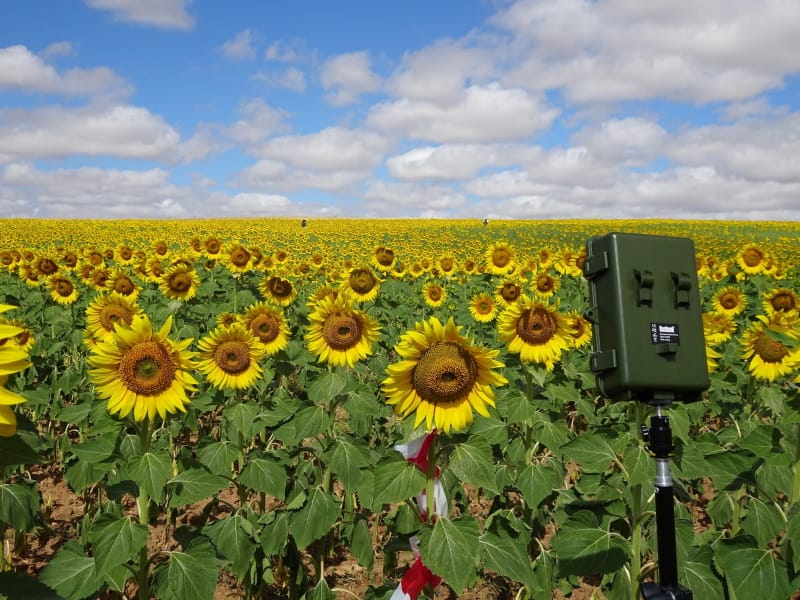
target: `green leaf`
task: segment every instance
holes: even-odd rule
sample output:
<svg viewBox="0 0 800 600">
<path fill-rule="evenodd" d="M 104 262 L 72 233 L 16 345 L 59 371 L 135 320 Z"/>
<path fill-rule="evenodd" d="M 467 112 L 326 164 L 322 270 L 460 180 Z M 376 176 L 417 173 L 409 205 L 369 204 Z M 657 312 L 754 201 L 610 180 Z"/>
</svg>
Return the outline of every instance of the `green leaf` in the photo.
<svg viewBox="0 0 800 600">
<path fill-rule="evenodd" d="M 298 412 L 293 422 L 296 429 L 294 438 L 294 442 L 298 443 L 307 438 L 314 437 L 328 429 L 332 421 L 331 415 L 324 406 L 312 406 L 305 408 Z"/>
<path fill-rule="evenodd" d="M 177 507 L 189 504 L 212 497 L 228 485 L 229 481 L 220 476 L 213 474 L 202 468 L 190 468 L 167 481 L 167 486 L 172 488 L 173 494 L 169 502 L 170 507 Z"/>
<path fill-rule="evenodd" d="M 791 588 L 785 564 L 774 557 L 771 549 L 749 548 L 737 548 L 731 551 L 719 550 L 715 556 L 716 563 L 727 579 L 729 587 L 737 599 L 760 598 L 787 598 L 794 592 Z"/>
<path fill-rule="evenodd" d="M 110 432 L 105 434 L 100 435 L 82 443 L 70 446 L 70 451 L 82 461 L 93 463 L 98 463 L 112 456 L 119 436 L 117 432 Z"/>
<path fill-rule="evenodd" d="M 569 435 L 566 423 L 564 419 L 559 419 L 553 420 L 549 418 L 541 412 L 538 412 L 533 420 L 535 437 L 537 441 L 541 443 L 554 452 L 559 452 L 561 447 L 568 441 Z"/>
<path fill-rule="evenodd" d="M 310 493 L 304 505 L 290 516 L 289 529 L 295 540 L 299 549 L 304 549 L 312 542 L 326 534 L 333 526 L 341 514 L 341 501 L 333 495 L 318 488 L 314 488 Z"/>
<path fill-rule="evenodd" d="M 253 525 L 241 513 L 238 512 L 203 528 L 203 533 L 208 536 L 221 555 L 231 561 L 232 570 L 239 580 L 243 579 L 249 569 L 249 564 L 254 555 L 256 547 Z"/>
<path fill-rule="evenodd" d="M 32 447 L 27 442 L 21 435 L 14 435 L 9 437 L 0 437 L 0 466 L 21 465 L 27 465 L 36 464 L 41 462 L 38 452 Z"/>
<path fill-rule="evenodd" d="M 600 527 L 594 514 L 584 510 L 576 513 L 565 521 L 552 543 L 553 549 L 558 557 L 560 576 L 576 575 L 607 574 L 622 568 L 628 558 L 629 550 L 627 542 L 616 533 L 605 531 Z"/>
<path fill-rule="evenodd" d="M 0 521 L 16 530 L 27 531 L 32 528 L 35 515 L 39 513 L 40 495 L 32 483 L 17 482 L 10 484 L 0 484 Z"/>
<path fill-rule="evenodd" d="M 273 555 L 283 555 L 289 534 L 289 513 L 285 511 L 269 513 L 261 519 L 263 524 L 259 538 L 264 554 L 268 556 Z"/>
<path fill-rule="evenodd" d="M 363 517 L 357 516 L 352 529 L 350 544 L 350 551 L 354 557 L 358 560 L 359 565 L 369 570 L 372 566 L 374 561 L 374 552 L 372 538 L 367 520 Z"/>
<path fill-rule="evenodd" d="M 479 537 L 482 561 L 487 568 L 499 574 L 524 584 L 532 589 L 534 585 L 533 570 L 527 549 L 527 541 L 524 536 L 511 537 L 508 533 L 501 530 L 497 533 L 487 532 Z"/>
<path fill-rule="evenodd" d="M 304 596 L 305 600 L 337 600 L 337 596 L 330 588 L 325 578 L 320 578 L 317 584 Z"/>
<path fill-rule="evenodd" d="M 423 563 L 434 573 L 440 576 L 459 595 L 475 579 L 479 558 L 480 547 L 477 521 L 469 517 L 464 517 L 456 521 L 443 518 L 437 519 L 433 528 L 427 527 L 420 532 L 420 547 Z"/>
<path fill-rule="evenodd" d="M 263 492 L 281 500 L 285 500 L 286 485 L 287 481 L 286 474 L 286 470 L 283 464 L 274 460 L 260 458 L 248 460 L 238 477 L 238 482 L 253 490 L 259 492 Z"/>
<path fill-rule="evenodd" d="M 347 374 L 342 369 L 333 369 L 335 370 L 322 372 L 312 380 L 308 387 L 308 395 L 310 400 L 316 404 L 328 406 L 330 402 L 343 392 L 348 382 Z"/>
<path fill-rule="evenodd" d="M 713 551 L 710 545 L 692 547 L 689 551 L 688 559 L 684 562 L 679 564 L 679 579 L 683 585 L 692 591 L 695 598 L 707 600 L 724 600 L 725 596 L 722 583 L 711 567 Z"/>
<path fill-rule="evenodd" d="M 76 542 L 69 540 L 44 568 L 38 577 L 40 581 L 55 591 L 66 600 L 82 600 L 97 592 L 102 584 L 102 580 L 97 574 L 95 568 L 95 559 L 85 555 L 81 546 Z"/>
<path fill-rule="evenodd" d="M 100 481 L 104 476 L 112 471 L 116 468 L 115 462 L 111 460 L 107 460 L 99 463 L 94 463 L 81 460 L 77 460 L 68 465 L 65 470 L 65 476 L 70 485 L 76 493 L 80 493 L 87 487 Z"/>
<path fill-rule="evenodd" d="M 780 432 L 776 427 L 764 425 L 759 425 L 752 430 L 746 437 L 737 443 L 742 448 L 751 451 L 754 455 L 765 459 L 777 454 L 781 454 L 780 443 Z"/>
<path fill-rule="evenodd" d="M 168 553 L 169 558 L 166 564 L 159 565 L 156 570 L 154 584 L 154 590 L 159 600 L 209 600 L 213 598 L 217 582 L 217 567 L 213 550 L 209 542 L 202 538 L 195 538 L 184 551 L 173 551 Z"/>
<path fill-rule="evenodd" d="M 171 462 L 164 453 L 157 453 L 147 452 L 140 456 L 133 456 L 129 461 L 129 472 L 136 482 L 155 502 L 159 503 L 164 500 L 164 489 L 170 474 L 171 466 Z"/>
<path fill-rule="evenodd" d="M 624 451 L 622 463 L 627 474 L 627 484 L 630 486 L 639 484 L 642 485 L 647 485 L 652 483 L 654 476 L 655 469 L 653 460 L 644 448 L 639 443 L 627 446 Z"/>
<path fill-rule="evenodd" d="M 255 404 L 244 402 L 240 402 L 235 404 L 230 405 L 224 409 L 223 414 L 225 421 L 237 431 L 246 439 L 250 438 L 257 430 L 259 426 L 257 422 L 258 409 Z"/>
<path fill-rule="evenodd" d="M 488 443 L 480 438 L 473 436 L 466 442 L 457 445 L 450 456 L 449 469 L 462 481 L 487 490 L 493 493 L 500 493 L 496 488 L 496 480 L 493 465 L 492 450 Z"/>
<path fill-rule="evenodd" d="M 755 483 L 754 471 L 762 460 L 756 457 L 749 452 L 731 451 L 717 453 L 705 458 L 709 469 L 708 475 L 714 482 L 715 487 L 719 490 L 735 490 L 747 484 Z"/>
<path fill-rule="evenodd" d="M 605 473 L 617 460 L 616 451 L 609 442 L 607 436 L 599 432 L 591 435 L 580 435 L 561 447 L 562 456 L 567 460 L 571 459 L 578 463 L 584 472 L 593 473 Z"/>
<path fill-rule="evenodd" d="M 760 547 L 766 547 L 770 541 L 772 541 L 784 527 L 784 519 L 781 513 L 775 505 L 771 504 L 767 504 L 757 498 L 751 497 L 747 503 L 745 516 L 742 522 L 742 528 L 744 532 L 752 536 L 757 540 Z"/>
<path fill-rule="evenodd" d="M 108 519 L 102 518 L 92 527 L 92 534 L 94 539 L 95 561 L 97 574 L 101 577 L 111 568 L 125 563 L 134 558 L 140 549 L 146 545 L 149 531 L 146 525 L 135 522 L 129 515 L 119 519 L 112 517 Z"/>
<path fill-rule="evenodd" d="M 224 439 L 223 441 L 211 443 L 203 447 L 198 451 L 197 455 L 199 462 L 208 468 L 210 472 L 218 475 L 230 477 L 232 473 L 232 468 L 233 464 L 239 457 L 239 451 L 233 442 Z"/>
<path fill-rule="evenodd" d="M 555 460 L 549 460 L 540 464 L 530 464 L 521 469 L 517 475 L 516 486 L 522 495 L 528 507 L 535 508 L 544 500 L 553 494 L 554 490 L 561 485 L 561 476 Z"/>
<path fill-rule="evenodd" d="M 334 446 L 330 455 L 329 464 L 331 468 L 349 491 L 358 486 L 362 478 L 362 474 L 361 469 L 369 465 L 370 459 L 369 449 L 363 446 L 354 444 L 346 439 L 339 438 Z"/>
<path fill-rule="evenodd" d="M 0 597 L 9 599 L 42 600 L 63 600 L 63 598 L 40 582 L 30 576 L 12 571 L 0 572 Z"/>
<path fill-rule="evenodd" d="M 401 502 L 415 496 L 424 490 L 426 477 L 414 464 L 404 460 L 391 460 L 387 462 L 382 462 L 376 467 L 374 485 L 374 499 L 373 506 L 379 506 L 385 504 Z"/>
</svg>

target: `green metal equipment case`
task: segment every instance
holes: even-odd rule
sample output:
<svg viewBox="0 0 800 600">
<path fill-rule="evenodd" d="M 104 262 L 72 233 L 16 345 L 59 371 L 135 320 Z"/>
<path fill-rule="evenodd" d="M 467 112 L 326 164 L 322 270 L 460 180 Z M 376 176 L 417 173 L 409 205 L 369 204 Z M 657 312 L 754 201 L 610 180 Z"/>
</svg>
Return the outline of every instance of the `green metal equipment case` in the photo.
<svg viewBox="0 0 800 600">
<path fill-rule="evenodd" d="M 590 307 L 584 314 L 593 327 L 593 352 L 589 360 L 601 394 L 615 400 L 638 400 L 653 404 L 697 400 L 710 384 L 707 369 L 701 305 L 693 240 L 685 238 L 625 233 L 610 233 L 587 241 L 583 272 L 589 283 Z"/>
</svg>

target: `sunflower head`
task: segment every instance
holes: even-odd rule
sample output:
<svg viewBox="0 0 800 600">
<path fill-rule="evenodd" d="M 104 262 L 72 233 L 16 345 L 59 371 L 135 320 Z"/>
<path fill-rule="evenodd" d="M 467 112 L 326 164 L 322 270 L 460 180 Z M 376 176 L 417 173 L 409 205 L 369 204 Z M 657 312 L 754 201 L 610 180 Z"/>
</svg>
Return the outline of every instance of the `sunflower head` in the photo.
<svg viewBox="0 0 800 600">
<path fill-rule="evenodd" d="M 367 314 L 352 307 L 346 296 L 340 295 L 334 298 L 327 297 L 320 300 L 315 309 L 309 316 L 310 323 L 306 335 L 306 343 L 310 352 L 317 356 L 318 360 L 337 366 L 347 365 L 351 367 L 372 353 L 372 346 L 379 336 L 381 328 Z"/>
<path fill-rule="evenodd" d="M 781 288 L 764 294 L 763 306 L 768 315 L 772 316 L 777 313 L 792 314 L 797 314 L 800 309 L 800 295 L 792 289 L 786 288 Z"/>
<path fill-rule="evenodd" d="M 184 301 L 188 301 L 194 297 L 200 284 L 200 279 L 194 267 L 194 266 L 183 263 L 177 263 L 167 268 L 162 274 L 159 279 L 159 289 L 165 297 Z"/>
<path fill-rule="evenodd" d="M 261 375 L 262 370 L 258 363 L 259 359 L 264 354 L 263 346 L 243 325 L 236 323 L 228 327 L 218 327 L 199 341 L 198 346 L 200 350 L 198 368 L 206 377 L 213 386 L 219 389 L 241 389 L 249 387 Z"/>
<path fill-rule="evenodd" d="M 469 307 L 470 313 L 475 321 L 482 323 L 488 323 L 492 321 L 496 318 L 498 311 L 497 304 L 490 294 L 480 293 L 475 296 L 471 299 Z"/>
<path fill-rule="evenodd" d="M 498 335 L 505 342 L 510 352 L 519 354 L 521 362 L 533 362 L 545 365 L 548 370 L 552 370 L 561 357 L 562 352 L 570 346 L 571 337 L 567 320 L 555 308 L 523 296 L 517 303 L 505 309 L 498 319 Z"/>
<path fill-rule="evenodd" d="M 748 361 L 748 368 L 750 372 L 756 379 L 772 381 L 781 376 L 787 375 L 794 371 L 800 364 L 800 322 L 796 319 L 777 315 L 771 318 L 764 315 L 758 315 L 757 320 L 744 333 L 741 340 L 743 358 Z"/>
<path fill-rule="evenodd" d="M 168 317 L 161 329 L 155 332 L 147 315 L 143 313 L 134 317 L 130 326 L 117 326 L 114 333 L 92 347 L 92 352 L 87 360 L 90 366 L 89 378 L 95 385 L 99 396 L 108 400 L 108 412 L 124 417 L 131 413 L 135 421 L 154 420 L 157 415 L 164 419 L 168 414 L 185 410 L 185 406 L 190 402 L 186 392 L 194 390 L 197 383 L 192 374 L 195 367 L 193 360 L 195 353 L 185 349 L 192 343 L 191 339 L 175 342 L 168 337 L 172 324 L 172 316 Z"/>
<path fill-rule="evenodd" d="M 435 307 L 441 306 L 444 302 L 447 295 L 446 290 L 437 283 L 433 282 L 429 282 L 423 287 L 422 294 L 425 302 L 428 306 Z"/>
<path fill-rule="evenodd" d="M 287 323 L 280 308 L 264 302 L 259 302 L 249 306 L 239 319 L 243 325 L 260 344 L 265 354 L 273 355 L 287 346 L 290 333 Z"/>
<path fill-rule="evenodd" d="M 285 307 L 291 305 L 297 297 L 297 291 L 292 282 L 285 278 L 274 275 L 265 277 L 261 280 L 258 286 L 260 292 L 265 299 L 279 306 Z"/>
<path fill-rule="evenodd" d="M 445 324 L 433 317 L 427 321 L 417 324 L 415 329 L 404 334 L 395 348 L 402 361 L 387 367 L 387 376 L 382 385 L 382 391 L 399 416 L 403 418 L 415 413 L 415 428 L 424 422 L 428 429 L 436 428 L 445 431 L 462 431 L 473 422 L 473 409 L 483 416 L 489 416 L 488 407 L 494 405 L 494 386 L 504 385 L 508 381 L 494 370 L 505 366 L 494 358 L 498 352 L 474 347 L 461 333 L 451 317 Z"/>
<path fill-rule="evenodd" d="M 349 293 L 354 300 L 364 302 L 373 300 L 377 297 L 380 285 L 380 282 L 371 269 L 363 267 L 357 267 L 349 270 L 345 275 L 342 284 L 342 289 Z"/>
<path fill-rule="evenodd" d="M 516 255 L 512 246 L 506 242 L 497 242 L 489 246 L 485 255 L 486 271 L 492 274 L 499 275 L 506 275 L 512 272 L 516 265 Z"/>
</svg>

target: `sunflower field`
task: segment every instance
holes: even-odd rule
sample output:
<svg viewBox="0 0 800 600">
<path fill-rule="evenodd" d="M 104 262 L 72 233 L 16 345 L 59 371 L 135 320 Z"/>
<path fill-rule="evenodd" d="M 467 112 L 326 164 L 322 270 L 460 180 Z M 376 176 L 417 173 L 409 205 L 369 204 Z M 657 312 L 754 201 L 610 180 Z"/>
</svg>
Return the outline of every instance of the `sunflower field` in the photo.
<svg viewBox="0 0 800 600">
<path fill-rule="evenodd" d="M 582 269 L 587 239 L 613 231 L 691 237 L 695 244 L 710 385 L 700 401 L 667 406 L 675 446 L 671 456 L 679 581 L 702 600 L 800 598 L 800 252 L 800 223 L 668 221 L 469 221 L 261 219 L 166 221 L 69 221 L 0 219 L 0 598 L 124 598 L 185 600 L 221 598 L 221 586 L 244 598 L 413 600 L 417 598 L 565 598 L 588 588 L 595 598 L 638 599 L 640 582 L 659 580 L 653 484 L 654 462 L 641 433 L 654 408 L 640 402 L 612 402 L 601 395 L 589 366 L 592 330 L 585 318 L 588 288 Z M 68 522 L 51 519 L 56 507 L 44 480 L 64 482 L 77 517 Z M 336 566 L 346 559 L 360 574 L 358 588 Z M 48 548 L 46 565 L 31 561 L 33 548 Z"/>
</svg>

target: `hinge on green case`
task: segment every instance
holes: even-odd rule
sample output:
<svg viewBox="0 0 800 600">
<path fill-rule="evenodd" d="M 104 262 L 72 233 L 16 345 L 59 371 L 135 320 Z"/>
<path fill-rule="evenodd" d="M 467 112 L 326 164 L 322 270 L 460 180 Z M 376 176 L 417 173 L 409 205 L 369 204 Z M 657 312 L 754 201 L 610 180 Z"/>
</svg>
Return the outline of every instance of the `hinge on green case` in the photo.
<svg viewBox="0 0 800 600">
<path fill-rule="evenodd" d="M 663 355 L 673 354 L 677 353 L 678 348 L 678 344 L 673 342 L 668 342 L 655 345 L 656 353 Z"/>
<path fill-rule="evenodd" d="M 609 268 L 609 262 L 607 252 L 602 252 L 599 254 L 590 256 L 585 259 L 583 265 L 583 273 L 585 278 L 590 278 L 597 273 Z"/>
<path fill-rule="evenodd" d="M 636 292 L 637 305 L 648 304 L 652 306 L 653 299 L 652 290 L 654 283 L 654 277 L 651 271 L 647 270 L 639 271 L 637 268 L 634 273 L 637 283 L 637 294 Z"/>
<path fill-rule="evenodd" d="M 607 351 L 597 352 L 590 355 L 590 369 L 595 373 L 612 369 L 617 368 L 616 351 L 613 349 Z"/>
<path fill-rule="evenodd" d="M 687 273 L 681 272 L 682 273 L 671 272 L 671 276 L 673 281 L 675 293 L 674 304 L 676 308 L 681 306 L 689 308 L 690 302 L 689 292 L 691 288 L 691 278 Z"/>
</svg>

